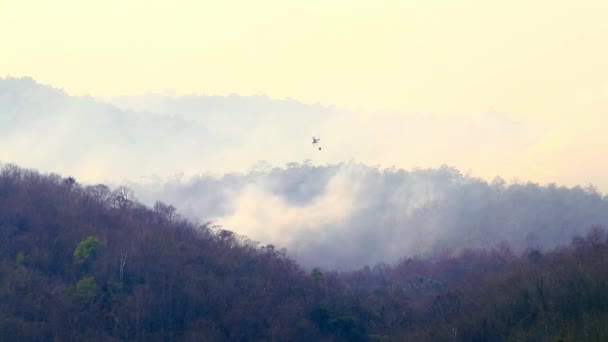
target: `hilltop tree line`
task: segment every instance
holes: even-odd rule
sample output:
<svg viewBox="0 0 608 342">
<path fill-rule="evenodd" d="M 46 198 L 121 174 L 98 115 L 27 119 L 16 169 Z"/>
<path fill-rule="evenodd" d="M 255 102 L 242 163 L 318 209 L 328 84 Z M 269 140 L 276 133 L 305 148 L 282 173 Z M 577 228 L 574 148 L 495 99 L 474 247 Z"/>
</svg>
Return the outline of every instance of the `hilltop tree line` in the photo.
<svg viewBox="0 0 608 342">
<path fill-rule="evenodd" d="M 569 245 L 548 251 L 532 248 L 517 254 L 506 244 L 425 259 L 406 256 L 394 264 L 380 264 L 347 272 L 315 268 L 307 270 L 288 257 L 285 250 L 255 242 L 209 223 L 192 222 L 181 217 L 173 206 L 159 201 L 152 208 L 139 203 L 130 189 L 123 187 L 112 189 L 104 185 L 81 185 L 74 179 L 4 164 L 0 170 L 0 341 L 47 340 L 159 341 L 163 340 L 206 341 L 476 341 L 527 340 L 599 341 L 608 339 L 608 272 L 608 246 L 605 229 L 591 226 L 586 236 L 574 237 Z"/>
</svg>

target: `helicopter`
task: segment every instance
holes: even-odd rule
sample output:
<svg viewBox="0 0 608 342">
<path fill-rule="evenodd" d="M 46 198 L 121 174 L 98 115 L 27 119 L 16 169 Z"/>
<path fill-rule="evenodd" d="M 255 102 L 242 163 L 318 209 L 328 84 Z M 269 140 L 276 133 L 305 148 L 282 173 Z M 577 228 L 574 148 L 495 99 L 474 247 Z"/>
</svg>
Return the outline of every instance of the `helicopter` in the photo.
<svg viewBox="0 0 608 342">
<path fill-rule="evenodd" d="M 312 139 L 313 139 L 312 143 L 313 145 L 317 145 L 319 143 L 320 139 L 319 137 L 314 137 L 313 135 Z M 323 149 L 319 146 L 318 149 L 319 150 Z"/>
</svg>

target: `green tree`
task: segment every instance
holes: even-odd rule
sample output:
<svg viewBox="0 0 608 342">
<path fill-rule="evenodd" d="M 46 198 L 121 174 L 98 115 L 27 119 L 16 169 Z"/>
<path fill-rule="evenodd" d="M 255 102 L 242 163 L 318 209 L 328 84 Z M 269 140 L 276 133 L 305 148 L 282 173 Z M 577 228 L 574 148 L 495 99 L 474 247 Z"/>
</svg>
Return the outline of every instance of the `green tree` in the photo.
<svg viewBox="0 0 608 342">
<path fill-rule="evenodd" d="M 96 294 L 98 287 L 95 278 L 92 276 L 87 276 L 77 281 L 75 288 L 75 294 L 77 298 L 81 299 L 86 300 L 92 297 Z"/>
<path fill-rule="evenodd" d="M 78 264 L 83 264 L 90 261 L 94 257 L 98 250 L 101 245 L 100 241 L 96 237 L 90 236 L 80 242 L 76 248 L 73 254 L 75 262 L 80 263 Z"/>
</svg>

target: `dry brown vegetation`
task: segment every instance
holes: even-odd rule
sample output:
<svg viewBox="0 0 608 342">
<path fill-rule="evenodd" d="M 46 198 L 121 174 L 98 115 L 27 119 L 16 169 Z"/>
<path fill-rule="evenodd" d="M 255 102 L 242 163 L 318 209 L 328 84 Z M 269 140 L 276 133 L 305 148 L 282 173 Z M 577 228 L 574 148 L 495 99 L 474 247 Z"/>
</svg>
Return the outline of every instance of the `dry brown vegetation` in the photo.
<svg viewBox="0 0 608 342">
<path fill-rule="evenodd" d="M 608 245 L 603 227 L 592 227 L 586 237 L 575 237 L 569 246 L 545 252 L 533 248 L 515 255 L 507 245 L 485 250 L 468 250 L 457 255 L 424 259 L 406 258 L 393 265 L 380 264 L 351 272 L 318 270 L 306 271 L 274 246 L 263 246 L 218 227 L 190 222 L 180 217 L 172 206 L 159 202 L 151 209 L 138 203 L 129 189 L 122 187 L 113 190 L 103 185 L 83 186 L 71 178 L 43 174 L 5 164 L 0 171 L 0 341 L 35 340 L 127 340 L 150 341 L 162 340 L 209 341 L 401 341 L 405 340 L 472 341 L 530 340 L 599 341 L 608 339 Z"/>
</svg>

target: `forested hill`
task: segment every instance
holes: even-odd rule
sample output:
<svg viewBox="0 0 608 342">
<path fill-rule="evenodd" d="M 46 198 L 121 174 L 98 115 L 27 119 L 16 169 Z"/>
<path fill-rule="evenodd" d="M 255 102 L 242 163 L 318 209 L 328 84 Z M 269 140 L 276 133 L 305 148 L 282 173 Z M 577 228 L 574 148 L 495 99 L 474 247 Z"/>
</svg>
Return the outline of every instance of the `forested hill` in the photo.
<svg viewBox="0 0 608 342">
<path fill-rule="evenodd" d="M 468 250 L 459 255 L 424 259 L 405 258 L 393 265 L 380 264 L 352 272 L 339 272 L 315 269 L 306 273 L 282 251 L 272 246 L 262 246 L 220 228 L 187 221 L 179 217 L 172 206 L 159 202 L 151 208 L 138 203 L 129 189 L 122 187 L 111 189 L 103 185 L 82 186 L 73 179 L 5 165 L 0 168 L 0 341 L 58 340 L 65 341 L 162 341 L 404 341 L 482 341 L 527 340 L 599 341 L 608 339 L 608 245 L 603 227 L 592 227 L 586 237 L 575 237 L 569 246 L 547 252 L 531 249 L 516 255 L 507 245 L 485 250 Z"/>
<path fill-rule="evenodd" d="M 270 246 L 256 246 L 228 232 L 174 218 L 172 207 L 159 203 L 151 210 L 129 199 L 132 195 L 128 189 L 120 188 L 113 191 L 103 185 L 81 187 L 70 178 L 42 174 L 6 165 L 0 175 L 0 341 L 31 340 L 106 340 L 110 339 L 150 341 L 157 340 L 268 340 L 272 335 L 297 337 L 299 328 L 295 323 L 306 316 L 312 295 L 308 280 L 296 264 Z"/>
</svg>

